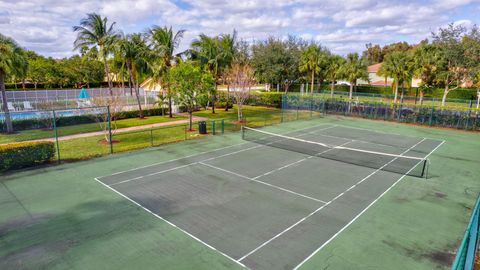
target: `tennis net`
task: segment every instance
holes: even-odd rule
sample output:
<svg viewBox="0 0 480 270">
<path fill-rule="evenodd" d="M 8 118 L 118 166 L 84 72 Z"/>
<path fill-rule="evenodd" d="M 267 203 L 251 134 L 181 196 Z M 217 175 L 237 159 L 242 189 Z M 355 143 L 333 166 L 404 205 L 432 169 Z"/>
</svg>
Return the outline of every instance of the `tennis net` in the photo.
<svg viewBox="0 0 480 270">
<path fill-rule="evenodd" d="M 426 177 L 427 173 L 428 159 L 416 157 L 379 152 L 353 148 L 342 146 L 334 146 L 325 144 L 320 142 L 310 141 L 302 139 L 251 128 L 247 127 L 243 127 L 242 132 L 242 138 L 245 140 L 273 147 L 296 152 L 322 158 L 328 159 L 359 166 L 418 177 Z"/>
</svg>

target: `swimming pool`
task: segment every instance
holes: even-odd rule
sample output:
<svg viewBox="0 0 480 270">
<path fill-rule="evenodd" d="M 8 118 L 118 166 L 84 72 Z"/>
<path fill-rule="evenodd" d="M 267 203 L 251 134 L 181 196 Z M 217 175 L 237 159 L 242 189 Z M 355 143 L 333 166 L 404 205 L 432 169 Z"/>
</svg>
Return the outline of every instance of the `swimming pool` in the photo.
<svg viewBox="0 0 480 270">
<path fill-rule="evenodd" d="M 12 120 L 21 120 L 49 118 L 53 118 L 53 111 L 25 111 L 17 112 L 19 111 L 14 111 L 10 113 Z M 90 114 L 95 114 L 99 113 L 94 110 L 55 110 L 55 117 L 66 117 L 80 115 Z M 5 121 L 5 113 L 0 112 L 0 122 Z"/>
</svg>

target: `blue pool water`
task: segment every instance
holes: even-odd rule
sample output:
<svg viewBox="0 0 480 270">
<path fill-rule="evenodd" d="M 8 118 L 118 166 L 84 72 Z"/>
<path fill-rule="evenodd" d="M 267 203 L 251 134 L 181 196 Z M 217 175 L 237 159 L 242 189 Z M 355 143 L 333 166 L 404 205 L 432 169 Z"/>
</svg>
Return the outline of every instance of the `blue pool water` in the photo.
<svg viewBox="0 0 480 270">
<path fill-rule="evenodd" d="M 52 111 L 24 111 L 22 112 L 10 112 L 11 118 L 13 120 L 18 120 L 35 119 L 48 118 L 52 118 Z M 63 117 L 74 116 L 75 112 L 72 110 L 65 110 L 63 111 L 55 111 L 56 117 Z M 5 116 L 3 112 L 0 112 L 0 120 L 2 123 L 5 119 Z"/>
</svg>

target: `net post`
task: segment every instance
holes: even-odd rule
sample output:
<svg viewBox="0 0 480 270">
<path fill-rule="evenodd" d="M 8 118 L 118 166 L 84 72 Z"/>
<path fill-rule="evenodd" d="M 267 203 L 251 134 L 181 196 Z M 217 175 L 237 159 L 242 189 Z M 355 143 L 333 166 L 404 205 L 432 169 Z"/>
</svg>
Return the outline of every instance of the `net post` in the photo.
<svg viewBox="0 0 480 270">
<path fill-rule="evenodd" d="M 53 121 L 53 125 L 55 138 L 55 142 L 57 150 L 57 160 L 59 164 L 61 161 L 59 145 L 58 134 L 58 130 L 56 124 L 56 115 L 55 110 L 52 110 Z"/>
<path fill-rule="evenodd" d="M 213 120 L 212 123 L 212 135 L 216 135 L 216 129 L 215 131 L 216 125 L 215 120 Z"/>
<path fill-rule="evenodd" d="M 225 127 L 224 123 L 224 119 L 222 119 L 221 122 L 221 133 L 223 136 L 224 132 L 224 125 Z"/>
<path fill-rule="evenodd" d="M 241 128 L 242 140 L 246 139 L 245 138 L 245 133 L 244 135 L 245 131 L 244 126 L 241 126 Z"/>
<path fill-rule="evenodd" d="M 425 159 L 423 163 L 421 175 L 421 177 L 424 177 L 425 175 L 425 179 L 428 179 L 428 175 L 426 174 L 427 172 L 427 167 L 428 159 Z"/>
</svg>

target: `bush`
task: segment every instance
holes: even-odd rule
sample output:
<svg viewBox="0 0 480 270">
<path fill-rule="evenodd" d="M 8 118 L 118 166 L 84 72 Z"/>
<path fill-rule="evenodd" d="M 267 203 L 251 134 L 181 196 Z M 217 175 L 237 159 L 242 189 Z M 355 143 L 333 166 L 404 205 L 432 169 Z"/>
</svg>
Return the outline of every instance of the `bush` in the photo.
<svg viewBox="0 0 480 270">
<path fill-rule="evenodd" d="M 282 102 L 282 97 L 284 93 L 285 92 L 264 92 L 260 93 L 252 94 L 245 103 L 246 105 L 261 106 L 273 107 L 277 108 L 281 108 Z"/>
<path fill-rule="evenodd" d="M 13 144 L 0 145 L 0 171 L 5 171 L 14 169 L 18 169 L 26 167 L 34 166 L 40 164 L 51 161 L 54 156 L 55 150 L 53 142 L 21 142 L 19 143 L 11 143 Z"/>
</svg>

